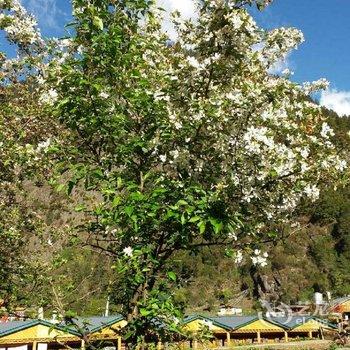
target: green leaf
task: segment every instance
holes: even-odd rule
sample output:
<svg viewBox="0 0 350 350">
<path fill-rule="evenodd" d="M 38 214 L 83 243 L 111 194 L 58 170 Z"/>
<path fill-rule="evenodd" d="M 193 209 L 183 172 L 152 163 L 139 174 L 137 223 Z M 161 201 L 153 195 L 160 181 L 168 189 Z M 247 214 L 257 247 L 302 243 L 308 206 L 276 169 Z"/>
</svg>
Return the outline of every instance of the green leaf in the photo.
<svg viewBox="0 0 350 350">
<path fill-rule="evenodd" d="M 96 216 L 97 215 L 101 215 L 103 211 L 103 207 L 99 206 L 97 206 L 94 212 Z"/>
<path fill-rule="evenodd" d="M 267 236 L 270 238 L 276 238 L 278 235 L 278 233 L 274 231 L 271 231 L 267 233 Z"/>
<path fill-rule="evenodd" d="M 199 221 L 201 218 L 202 217 L 196 216 L 193 217 L 188 221 L 192 223 L 195 222 Z"/>
<path fill-rule="evenodd" d="M 124 339 L 128 339 L 132 337 L 134 333 L 133 331 L 129 331 L 124 335 Z"/>
<path fill-rule="evenodd" d="M 115 196 L 113 200 L 112 205 L 114 207 L 118 206 L 121 202 L 121 197 L 119 196 Z"/>
<path fill-rule="evenodd" d="M 60 192 L 61 192 L 65 189 L 65 185 L 63 184 L 59 184 L 57 187 L 57 191 Z"/>
<path fill-rule="evenodd" d="M 93 19 L 93 23 L 98 29 L 103 30 L 104 26 L 103 27 L 103 22 L 101 18 L 97 16 L 94 16 Z"/>
<path fill-rule="evenodd" d="M 85 210 L 86 208 L 87 207 L 83 204 L 80 204 L 76 206 L 75 209 L 76 212 L 80 212 Z"/>
<path fill-rule="evenodd" d="M 175 281 L 176 281 L 176 277 L 177 279 L 176 275 L 173 271 L 169 271 L 167 274 L 170 280 Z"/>
<path fill-rule="evenodd" d="M 146 317 L 147 316 L 151 314 L 153 312 L 144 308 L 142 308 L 141 307 L 140 312 L 141 315 Z"/>
<path fill-rule="evenodd" d="M 198 225 L 200 233 L 203 234 L 205 232 L 206 226 L 206 222 L 204 221 L 200 221 Z"/>
<path fill-rule="evenodd" d="M 116 192 L 112 189 L 106 188 L 107 189 L 102 189 L 102 193 L 106 195 L 111 195 L 115 193 Z"/>
<path fill-rule="evenodd" d="M 213 228 L 215 233 L 219 233 L 222 229 L 223 227 L 223 223 L 214 218 L 209 218 L 209 220 Z"/>
<path fill-rule="evenodd" d="M 270 176 L 273 178 L 279 177 L 278 176 L 278 174 L 276 170 L 274 169 L 273 168 L 270 172 Z"/>
<path fill-rule="evenodd" d="M 68 310 L 67 312 L 66 310 L 65 316 L 70 318 L 74 318 L 78 316 L 77 315 L 76 312 L 72 310 Z"/>
<path fill-rule="evenodd" d="M 232 258 L 234 254 L 234 250 L 231 248 L 226 248 L 225 251 L 225 256 L 231 258 Z"/>
<path fill-rule="evenodd" d="M 127 215 L 130 216 L 131 216 L 134 210 L 134 207 L 130 206 L 126 206 L 124 210 Z"/>
</svg>

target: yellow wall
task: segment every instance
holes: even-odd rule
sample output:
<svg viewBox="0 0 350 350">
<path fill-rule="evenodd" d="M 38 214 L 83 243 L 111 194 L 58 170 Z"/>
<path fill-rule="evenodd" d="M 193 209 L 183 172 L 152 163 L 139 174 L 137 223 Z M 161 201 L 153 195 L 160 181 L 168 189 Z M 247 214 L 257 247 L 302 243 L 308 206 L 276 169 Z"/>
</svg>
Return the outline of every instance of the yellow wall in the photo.
<svg viewBox="0 0 350 350">
<path fill-rule="evenodd" d="M 47 326 L 41 325 L 36 325 L 0 338 L 0 343 L 4 344 L 13 342 L 16 343 L 22 341 L 26 341 L 30 340 L 34 341 L 39 341 L 43 339 L 46 341 L 58 339 L 62 340 L 71 339 L 79 339 L 71 334 L 63 332 L 59 330 L 53 329 Z"/>
<path fill-rule="evenodd" d="M 239 328 L 232 333 L 249 333 L 261 331 L 262 332 L 276 332 L 281 333 L 279 332 L 284 332 L 284 329 L 272 323 L 270 323 L 264 320 L 259 319 L 250 323 L 245 326 Z"/>
<path fill-rule="evenodd" d="M 184 326 L 184 329 L 187 331 L 193 332 L 197 332 L 204 328 L 202 327 L 208 326 L 208 325 L 205 321 L 200 319 L 196 319 L 188 323 Z M 223 328 L 217 326 L 213 324 L 208 328 L 213 332 L 216 333 L 226 333 L 227 331 Z"/>
<path fill-rule="evenodd" d="M 96 338 L 103 337 L 111 337 L 116 336 L 118 332 L 121 328 L 125 327 L 127 323 L 125 320 L 121 320 L 109 326 L 107 326 L 104 328 L 91 334 L 90 337 Z"/>
</svg>

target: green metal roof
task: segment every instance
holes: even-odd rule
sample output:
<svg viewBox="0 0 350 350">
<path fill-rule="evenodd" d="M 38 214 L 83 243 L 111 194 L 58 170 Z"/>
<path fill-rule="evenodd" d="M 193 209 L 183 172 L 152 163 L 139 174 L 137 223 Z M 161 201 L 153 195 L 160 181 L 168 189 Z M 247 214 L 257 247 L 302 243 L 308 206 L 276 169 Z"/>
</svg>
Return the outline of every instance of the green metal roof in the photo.
<svg viewBox="0 0 350 350">
<path fill-rule="evenodd" d="M 19 321 L 13 321 L 0 323 L 0 337 L 2 337 L 24 330 L 30 328 L 34 326 L 41 325 L 45 326 L 49 328 L 55 329 L 74 334 L 74 335 L 78 335 L 78 333 L 71 329 L 68 329 L 60 325 L 57 325 L 47 321 L 39 319 L 27 319 L 29 320 Z"/>
<path fill-rule="evenodd" d="M 60 324 L 61 327 L 67 327 L 71 330 L 81 334 L 82 333 L 86 334 L 95 332 L 100 331 L 105 328 L 109 327 L 118 322 L 123 320 L 123 316 L 119 314 L 106 317 L 103 316 L 99 317 L 100 316 L 86 317 L 87 318 L 82 317 L 74 318 L 70 321 L 65 322 Z"/>
<path fill-rule="evenodd" d="M 45 326 L 49 328 L 58 330 L 78 336 L 82 334 L 87 334 L 96 332 L 111 326 L 115 323 L 120 321 L 124 318 L 120 315 L 115 315 L 107 317 L 100 317 L 78 318 L 74 319 L 70 322 L 62 322 L 58 324 L 55 324 L 45 320 L 37 319 L 32 319 L 21 321 L 12 321 L 8 322 L 0 323 L 0 338 L 26 329 L 34 326 L 41 325 Z"/>
<path fill-rule="evenodd" d="M 36 325 L 39 324 L 39 320 L 26 320 L 24 321 L 13 321 L 0 323 L 0 337 L 2 337 L 31 327 Z"/>
</svg>

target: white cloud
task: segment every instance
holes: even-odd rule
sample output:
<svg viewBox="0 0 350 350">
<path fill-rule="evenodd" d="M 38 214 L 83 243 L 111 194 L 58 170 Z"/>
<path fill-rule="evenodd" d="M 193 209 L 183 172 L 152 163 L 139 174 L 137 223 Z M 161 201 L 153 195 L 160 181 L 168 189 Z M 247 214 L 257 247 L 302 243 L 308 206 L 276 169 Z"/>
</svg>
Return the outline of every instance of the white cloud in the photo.
<svg viewBox="0 0 350 350">
<path fill-rule="evenodd" d="M 59 0 L 22 0 L 24 7 L 37 18 L 41 26 L 50 29 L 60 29 L 62 17 L 66 20 L 67 14 L 62 11 L 57 5 Z"/>
<path fill-rule="evenodd" d="M 176 10 L 180 12 L 182 18 L 185 19 L 196 18 L 196 8 L 195 1 L 191 0 L 158 0 L 157 5 L 165 10 L 164 22 L 163 27 L 168 34 L 171 39 L 176 39 L 176 33 L 170 19 L 170 13 Z"/>
<path fill-rule="evenodd" d="M 190 0 L 158 0 L 158 5 L 163 8 L 168 12 L 171 12 L 175 10 L 178 10 L 184 18 L 189 18 L 193 16 L 196 10 L 195 6 L 194 1 Z"/>
<path fill-rule="evenodd" d="M 342 116 L 346 115 L 350 116 L 350 91 L 339 91 L 335 89 L 327 89 L 329 90 L 322 91 L 321 94 L 320 100 L 320 104 L 325 107 L 333 110 L 338 114 Z"/>
</svg>

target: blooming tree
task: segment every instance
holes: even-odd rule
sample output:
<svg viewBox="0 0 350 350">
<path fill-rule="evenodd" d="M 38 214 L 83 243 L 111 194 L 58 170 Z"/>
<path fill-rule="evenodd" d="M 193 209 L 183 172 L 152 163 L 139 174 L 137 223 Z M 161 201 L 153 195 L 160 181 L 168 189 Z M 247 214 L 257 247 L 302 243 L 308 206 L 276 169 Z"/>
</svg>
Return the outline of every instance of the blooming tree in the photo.
<svg viewBox="0 0 350 350">
<path fill-rule="evenodd" d="M 286 75 L 272 77 L 268 70 L 303 41 L 303 34 L 294 28 L 282 28 L 266 31 L 257 26 L 246 7 L 254 4 L 262 8 L 268 1 L 205 0 L 198 3 L 198 19 L 183 21 L 175 12 L 173 19 L 178 35 L 176 41 L 170 41 L 162 29 L 161 13 L 152 1 L 73 0 L 73 36 L 52 43 L 44 51 L 35 31 L 21 35 L 11 21 L 19 20 L 14 14 L 9 25 L 3 25 L 10 38 L 36 52 L 36 70 L 28 72 L 44 80 L 38 102 L 55 121 L 59 121 L 70 136 L 64 143 L 58 135 L 53 141 L 60 157 L 58 167 L 65 175 L 68 194 L 82 186 L 94 195 L 95 203 L 84 203 L 78 208 L 88 216 L 83 226 L 91 246 L 114 257 L 118 285 L 112 287 L 112 297 L 120 304 L 128 322 L 127 335 L 132 343 L 147 336 L 163 337 L 178 329 L 179 312 L 173 302 L 171 289 L 178 279 L 167 263 L 170 257 L 179 250 L 195 251 L 204 245 L 223 245 L 238 263 L 248 254 L 255 265 L 265 266 L 267 255 L 264 243 L 271 238 L 271 222 L 286 222 L 292 218 L 294 210 L 303 198 L 318 199 L 320 183 L 345 177 L 346 162 L 340 157 L 332 143 L 333 132 L 322 115 L 320 108 L 306 96 L 327 85 L 324 80 L 300 85 L 291 82 Z"/>
</svg>

